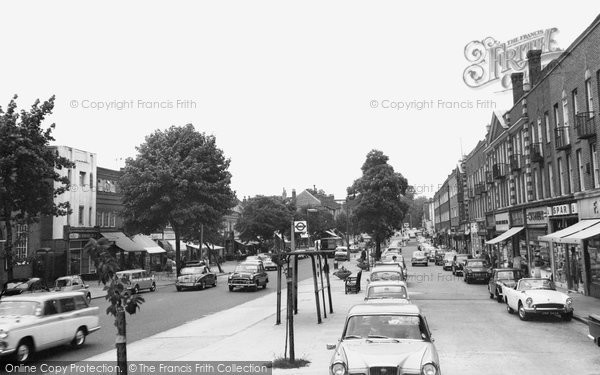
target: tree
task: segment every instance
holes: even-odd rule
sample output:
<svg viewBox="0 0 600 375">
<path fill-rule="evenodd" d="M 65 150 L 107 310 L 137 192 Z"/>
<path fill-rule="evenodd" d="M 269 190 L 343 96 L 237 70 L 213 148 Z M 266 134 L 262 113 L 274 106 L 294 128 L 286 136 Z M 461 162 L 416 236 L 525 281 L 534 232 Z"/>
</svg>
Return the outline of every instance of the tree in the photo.
<svg viewBox="0 0 600 375">
<path fill-rule="evenodd" d="M 394 172 L 393 167 L 387 163 L 388 157 L 378 150 L 373 150 L 368 153 L 362 168 L 362 176 L 354 182 L 352 186 L 348 188 L 348 196 L 355 196 L 354 213 L 357 220 L 358 229 L 371 235 L 376 246 L 376 259 L 380 259 L 381 251 L 381 243 L 394 234 L 395 230 L 400 229 L 403 218 L 408 208 L 407 203 L 402 200 L 408 185 L 406 179 L 399 173 Z"/>
<path fill-rule="evenodd" d="M 0 106 L 0 221 L 4 223 L 6 238 L 4 254 L 8 267 L 7 274 L 8 279 L 13 279 L 13 264 L 22 259 L 13 259 L 13 225 L 37 222 L 41 215 L 61 216 L 70 213 L 70 206 L 68 202 L 56 204 L 54 198 L 65 192 L 69 184 L 68 177 L 60 175 L 59 170 L 75 166 L 68 159 L 59 156 L 56 150 L 49 148 L 49 143 L 55 139 L 51 136 L 55 123 L 44 129 L 42 123 L 46 117 L 51 114 L 54 107 L 54 96 L 40 105 L 40 101 L 36 100 L 29 111 L 22 110 L 17 113 L 16 94 L 8 105 L 5 113 Z"/>
<path fill-rule="evenodd" d="M 279 199 L 275 197 L 258 196 L 249 199 L 244 207 L 235 227 L 240 233 L 240 238 L 244 241 L 258 240 L 262 247 L 264 243 L 273 237 L 276 232 L 285 233 L 289 228 L 294 217 L 293 211 Z"/>
<path fill-rule="evenodd" d="M 135 314 L 145 300 L 142 296 L 133 293 L 116 274 L 119 269 L 117 261 L 109 250 L 110 246 L 110 242 L 104 238 L 97 240 L 91 238 L 83 249 L 89 253 L 101 282 L 104 284 L 104 288 L 107 292 L 106 299 L 110 303 L 105 312 L 114 316 L 117 330 L 116 348 L 117 352 L 117 363 L 120 369 L 119 373 L 126 375 L 128 370 L 127 364 L 126 335 L 126 312 L 131 315 Z"/>
<path fill-rule="evenodd" d="M 410 215 L 410 224 L 409 224 L 411 228 L 416 227 L 422 227 L 423 214 L 424 214 L 423 210 L 424 204 L 428 199 L 422 196 L 418 196 L 408 202 L 409 206 L 408 212 Z"/>
<path fill-rule="evenodd" d="M 129 231 L 147 233 L 171 225 L 175 234 L 176 247 L 177 275 L 181 266 L 180 242 L 182 238 L 191 239 L 200 225 L 211 227 L 220 223 L 225 213 L 234 206 L 235 196 L 230 187 L 231 174 L 228 170 L 230 161 L 217 146 L 215 137 L 197 132 L 192 124 L 178 127 L 174 125 L 165 131 L 159 130 L 146 137 L 145 142 L 137 148 L 138 154 L 135 159 L 128 158 L 120 181 L 120 185 L 123 193 L 124 215 L 126 227 Z"/>
</svg>

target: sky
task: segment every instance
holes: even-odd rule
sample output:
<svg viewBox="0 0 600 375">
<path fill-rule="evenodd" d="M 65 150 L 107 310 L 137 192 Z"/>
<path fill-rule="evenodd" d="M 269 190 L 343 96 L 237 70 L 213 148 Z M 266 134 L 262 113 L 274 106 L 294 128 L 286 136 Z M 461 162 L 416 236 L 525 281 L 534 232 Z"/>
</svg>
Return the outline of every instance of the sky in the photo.
<svg viewBox="0 0 600 375">
<path fill-rule="evenodd" d="M 465 57 L 466 45 L 490 37 L 502 43 L 534 31 L 557 28 L 554 38 L 558 47 L 565 50 L 600 13 L 600 1 L 574 0 L 567 5 L 557 1 L 437 1 L 417 2 L 391 1 L 244 1 L 143 1 L 63 2 L 25 1 L 4 3 L 0 31 L 5 37 L 1 66 L 0 104 L 4 109 L 14 94 L 18 94 L 18 107 L 28 109 L 37 98 L 44 100 L 56 94 L 55 111 L 45 124 L 56 123 L 54 143 L 97 153 L 99 167 L 122 168 L 127 157 L 135 157 L 136 149 L 154 130 L 192 123 L 197 130 L 215 136 L 219 147 L 231 161 L 232 187 L 239 197 L 297 192 L 315 186 L 343 200 L 347 187 L 362 174 L 360 168 L 369 150 L 379 149 L 389 156 L 389 163 L 408 180 L 418 194 L 432 196 L 458 162 L 462 153 L 468 153 L 484 136 L 494 110 L 510 109 L 513 95 L 497 81 L 476 89 L 466 85 L 462 74 L 471 63 Z"/>
</svg>

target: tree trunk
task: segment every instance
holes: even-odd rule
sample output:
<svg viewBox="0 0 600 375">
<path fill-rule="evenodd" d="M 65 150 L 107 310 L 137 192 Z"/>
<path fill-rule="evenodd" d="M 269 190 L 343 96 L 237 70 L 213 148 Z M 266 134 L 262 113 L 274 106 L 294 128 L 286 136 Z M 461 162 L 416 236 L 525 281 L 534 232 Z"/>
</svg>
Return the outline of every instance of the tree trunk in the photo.
<svg viewBox="0 0 600 375">
<path fill-rule="evenodd" d="M 376 245 L 375 260 L 378 261 L 380 260 L 381 256 L 381 243 L 379 239 L 376 239 Z"/>
<path fill-rule="evenodd" d="M 5 221 L 6 233 L 5 254 L 5 260 L 7 267 L 7 280 L 13 279 L 13 245 L 12 224 L 10 220 L 9 221 L 10 216 L 8 216 L 5 209 Z M 10 215 L 10 211 L 8 214 Z"/>
<path fill-rule="evenodd" d="M 176 247 L 175 245 L 176 271 L 176 277 L 180 276 L 180 270 L 182 267 L 181 259 L 180 240 L 180 236 L 178 228 L 175 226 L 173 226 L 174 231 L 175 235 Z"/>
<path fill-rule="evenodd" d="M 207 250 L 209 257 L 209 263 L 211 254 L 215 262 L 216 263 L 220 273 L 223 273 L 219 260 L 219 256 L 216 253 L 214 249 L 209 249 L 211 248 L 208 245 L 208 243 L 205 244 L 208 250 Z"/>
<path fill-rule="evenodd" d="M 127 359 L 126 336 L 126 317 L 125 310 L 123 306 L 117 306 L 117 313 L 115 319 L 115 324 L 117 328 L 116 348 L 117 354 L 117 364 L 120 370 L 119 373 L 122 374 L 127 375 Z"/>
</svg>

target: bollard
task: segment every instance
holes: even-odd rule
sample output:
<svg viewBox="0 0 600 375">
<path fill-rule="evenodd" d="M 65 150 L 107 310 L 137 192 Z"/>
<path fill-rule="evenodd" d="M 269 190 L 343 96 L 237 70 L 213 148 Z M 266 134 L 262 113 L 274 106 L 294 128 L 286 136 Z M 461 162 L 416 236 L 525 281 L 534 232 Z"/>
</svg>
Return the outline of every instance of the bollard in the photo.
<svg viewBox="0 0 600 375">
<path fill-rule="evenodd" d="M 336 261 L 334 261 L 334 269 L 338 269 L 338 262 Z"/>
</svg>

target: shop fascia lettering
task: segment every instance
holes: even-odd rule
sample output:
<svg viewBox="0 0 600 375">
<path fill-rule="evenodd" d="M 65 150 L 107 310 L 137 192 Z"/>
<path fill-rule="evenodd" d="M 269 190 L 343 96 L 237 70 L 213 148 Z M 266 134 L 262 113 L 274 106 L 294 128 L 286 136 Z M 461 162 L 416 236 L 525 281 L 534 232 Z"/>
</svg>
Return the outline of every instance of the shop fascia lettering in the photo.
<svg viewBox="0 0 600 375">
<path fill-rule="evenodd" d="M 552 206 L 547 208 L 548 210 L 548 216 L 560 216 L 564 215 L 577 214 L 578 212 L 576 203 L 570 203 L 572 204 L 567 204 Z"/>
</svg>

